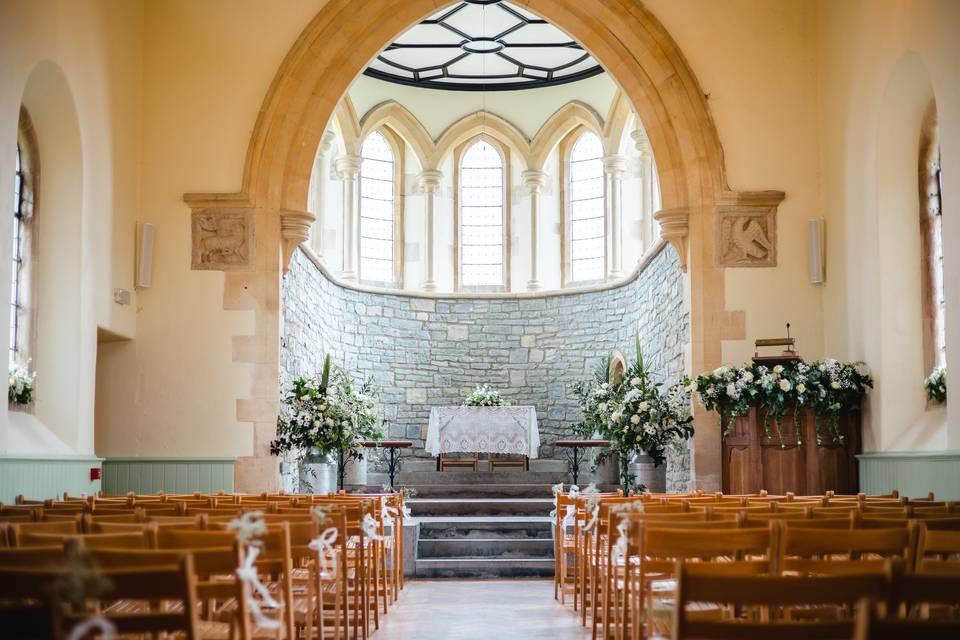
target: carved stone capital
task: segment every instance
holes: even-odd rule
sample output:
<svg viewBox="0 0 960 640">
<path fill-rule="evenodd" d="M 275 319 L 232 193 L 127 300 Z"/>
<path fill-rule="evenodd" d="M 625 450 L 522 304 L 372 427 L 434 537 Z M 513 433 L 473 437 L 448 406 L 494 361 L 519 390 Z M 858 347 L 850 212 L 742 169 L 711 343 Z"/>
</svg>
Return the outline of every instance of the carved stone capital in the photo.
<svg viewBox="0 0 960 640">
<path fill-rule="evenodd" d="M 331 130 L 327 130 L 323 135 L 318 149 L 319 155 L 324 156 L 329 152 L 335 139 L 335 132 Z"/>
<path fill-rule="evenodd" d="M 281 237 L 283 245 L 283 269 L 285 274 L 288 270 L 290 261 L 294 252 L 299 245 L 309 239 L 310 229 L 316 218 L 311 212 L 290 210 L 280 210 L 281 232 Z"/>
<path fill-rule="evenodd" d="M 444 174 L 441 171 L 432 169 L 424 170 L 417 176 L 417 185 L 420 191 L 424 193 L 436 193 L 440 186 Z"/>
<path fill-rule="evenodd" d="M 546 172 L 538 169 L 529 169 L 522 172 L 521 176 L 524 185 L 530 193 L 539 193 L 546 185 L 549 177 Z"/>
<path fill-rule="evenodd" d="M 603 164 L 605 173 L 614 177 L 615 178 L 619 178 L 627 170 L 628 166 L 627 160 L 624 156 L 617 154 L 613 155 L 603 157 Z"/>
<path fill-rule="evenodd" d="M 636 149 L 641 158 L 652 157 L 652 149 L 646 132 L 642 129 L 636 129 L 630 134 L 635 144 Z"/>
<path fill-rule="evenodd" d="M 362 159 L 360 156 L 350 155 L 344 155 L 336 158 L 334 162 L 334 166 L 337 173 L 342 179 L 347 179 L 356 178 L 360 171 Z"/>
<path fill-rule="evenodd" d="M 687 267 L 687 250 L 689 231 L 689 208 L 682 207 L 659 210 L 653 217 L 659 222 L 661 237 L 672 244 L 678 254 L 681 270 L 686 273 Z"/>
<path fill-rule="evenodd" d="M 730 267 L 772 267 L 777 265 L 777 245 L 776 210 L 785 197 L 784 191 L 746 191 L 740 192 L 728 191 L 721 195 L 717 209 L 717 237 L 718 241 L 717 260 L 719 266 Z"/>
</svg>

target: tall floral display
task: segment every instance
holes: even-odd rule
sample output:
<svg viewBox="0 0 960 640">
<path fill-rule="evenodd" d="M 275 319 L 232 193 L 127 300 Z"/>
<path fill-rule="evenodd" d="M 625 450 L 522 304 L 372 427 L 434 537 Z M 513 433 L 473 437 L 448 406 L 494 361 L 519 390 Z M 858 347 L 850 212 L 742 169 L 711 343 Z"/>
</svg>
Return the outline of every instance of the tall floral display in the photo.
<svg viewBox="0 0 960 640">
<path fill-rule="evenodd" d="M 832 358 L 807 364 L 800 360 L 770 367 L 758 364 L 750 364 L 739 367 L 723 366 L 700 376 L 690 383 L 689 390 L 698 392 L 703 407 L 719 412 L 724 436 L 731 434 L 736 418 L 745 416 L 751 407 L 757 407 L 763 414 L 765 435 L 769 438 L 778 437 L 783 447 L 783 428 L 793 428 L 799 444 L 803 440 L 800 425 L 800 409 L 807 407 L 813 409 L 818 445 L 827 435 L 836 443 L 844 442 L 846 435 L 840 427 L 840 416 L 860 411 L 863 395 L 874 385 L 869 370 L 863 362 L 842 362 Z M 794 416 L 792 425 L 783 425 L 783 418 L 792 411 Z"/>
<path fill-rule="evenodd" d="M 382 417 L 377 401 L 377 392 L 369 378 L 358 385 L 347 371 L 333 367 L 329 354 L 325 357 L 322 375 L 296 378 L 283 393 L 277 427 L 277 437 L 271 444 L 272 455 L 287 457 L 302 462 L 309 456 L 322 456 L 337 455 L 339 463 L 339 484 L 342 485 L 344 462 L 350 459 L 361 461 L 364 456 L 362 441 L 383 439 L 381 427 Z"/>
<path fill-rule="evenodd" d="M 667 447 L 678 445 L 693 435 L 689 395 L 682 384 L 675 384 L 665 388 L 663 384 L 655 381 L 644 365 L 638 337 L 635 362 L 627 368 L 620 378 L 595 376 L 595 380 L 578 382 L 574 388 L 583 412 L 583 418 L 575 428 L 583 436 L 599 435 L 610 442 L 610 449 L 600 454 L 601 461 L 615 452 L 619 459 L 619 480 L 625 495 L 635 488 L 635 479 L 630 472 L 629 465 L 635 455 L 643 453 L 649 456 L 657 467 L 665 462 Z"/>
</svg>

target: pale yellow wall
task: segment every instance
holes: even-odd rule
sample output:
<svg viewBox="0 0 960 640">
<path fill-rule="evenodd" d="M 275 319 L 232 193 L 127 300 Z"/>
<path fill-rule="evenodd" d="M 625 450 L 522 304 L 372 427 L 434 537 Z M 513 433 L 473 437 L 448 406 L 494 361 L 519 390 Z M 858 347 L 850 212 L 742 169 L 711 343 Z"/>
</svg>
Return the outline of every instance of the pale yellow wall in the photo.
<svg viewBox="0 0 960 640">
<path fill-rule="evenodd" d="M 0 182 L 5 194 L 13 183 L 14 155 L 19 106 L 26 96 L 36 114 L 37 137 L 41 152 L 41 184 L 36 214 L 40 237 L 38 340 L 33 365 L 38 371 L 35 416 L 0 411 L 0 452 L 94 452 L 94 377 L 98 325 L 124 337 L 135 335 L 135 303 L 123 308 L 112 301 L 112 289 L 120 287 L 133 291 L 133 232 L 139 200 L 140 86 L 143 18 L 142 3 L 135 0 L 0 2 Z M 11 243 L 6 232 L 0 245 L 0 299 L 9 300 Z"/>
<path fill-rule="evenodd" d="M 931 87 L 939 110 L 944 193 L 943 218 L 947 312 L 947 369 L 960 370 L 960 323 L 956 319 L 960 305 L 960 180 L 960 82 L 956 63 L 960 60 L 960 4 L 951 0 L 917 0 L 909 3 L 890 0 L 825 0 L 818 3 L 818 52 L 822 210 L 827 219 L 827 283 L 824 289 L 825 341 L 829 352 L 867 360 L 877 369 L 878 392 L 870 400 L 866 447 L 884 450 L 960 448 L 960 402 L 948 402 L 947 410 L 924 411 L 922 356 L 918 320 L 919 235 L 916 226 L 918 199 L 905 192 L 910 187 L 893 178 L 898 170 L 908 172 L 915 185 L 916 158 L 905 158 L 899 168 L 885 151 L 919 139 L 918 107 Z M 957 375 L 949 379 L 950 395 L 958 397 Z"/>
<path fill-rule="evenodd" d="M 127 365 L 116 374 L 136 379 L 131 408 L 116 414 L 131 417 L 98 425 L 98 453 L 102 455 L 251 455 L 251 424 L 236 422 L 236 398 L 251 397 L 251 366 L 233 363 L 233 336 L 253 334 L 253 313 L 223 311 L 224 273 L 190 271 L 190 211 L 181 198 L 186 191 L 238 191 L 247 147 L 260 105 L 279 65 L 303 28 L 319 9 L 321 1 L 291 0 L 279 3 L 256 0 L 168 0 L 146 3 L 143 66 L 143 146 L 141 184 L 141 219 L 156 225 L 155 268 L 152 288 L 138 295 L 137 358 L 119 358 Z"/>
<path fill-rule="evenodd" d="M 723 360 L 737 365 L 753 356 L 753 339 L 783 336 L 788 321 L 803 356 L 809 359 L 823 356 L 823 327 L 820 289 L 808 283 L 806 263 L 806 220 L 820 215 L 816 101 L 815 4 L 806 1 L 774 2 L 747 0 L 683 0 L 657 0 L 645 3 L 664 24 L 686 56 L 706 95 L 723 147 L 728 180 L 731 189 L 775 189 L 787 193 L 777 212 L 777 268 L 742 268 L 726 270 L 727 309 L 746 311 L 745 339 L 724 343 Z"/>
</svg>

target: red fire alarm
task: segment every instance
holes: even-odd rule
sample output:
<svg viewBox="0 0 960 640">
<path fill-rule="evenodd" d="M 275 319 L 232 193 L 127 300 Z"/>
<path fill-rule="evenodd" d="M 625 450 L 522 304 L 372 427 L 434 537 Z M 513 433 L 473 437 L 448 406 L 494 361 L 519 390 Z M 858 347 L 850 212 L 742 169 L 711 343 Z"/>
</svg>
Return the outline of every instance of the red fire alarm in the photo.
<svg viewBox="0 0 960 640">
<path fill-rule="evenodd" d="M 102 469 L 99 467 L 90 468 L 90 481 L 100 480 L 101 478 Z"/>
</svg>

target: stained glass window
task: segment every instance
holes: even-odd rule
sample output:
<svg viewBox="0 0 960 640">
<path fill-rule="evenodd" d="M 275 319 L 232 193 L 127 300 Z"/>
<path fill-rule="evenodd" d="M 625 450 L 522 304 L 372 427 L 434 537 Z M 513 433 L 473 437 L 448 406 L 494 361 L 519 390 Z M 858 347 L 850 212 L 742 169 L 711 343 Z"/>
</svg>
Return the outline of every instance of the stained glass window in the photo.
<svg viewBox="0 0 960 640">
<path fill-rule="evenodd" d="M 27 193 L 24 183 L 24 170 L 20 145 L 18 144 L 16 150 L 14 194 L 13 195 L 13 226 L 12 277 L 11 288 L 9 361 L 12 365 L 19 361 L 19 334 L 23 309 L 21 303 L 21 294 L 23 254 L 23 217 L 30 203 L 26 201 Z"/>
<path fill-rule="evenodd" d="M 570 274 L 569 279 L 571 283 L 595 281 L 604 279 L 605 257 L 605 214 L 603 148 L 599 137 L 591 132 L 583 132 L 574 144 L 569 155 L 568 180 L 569 206 L 568 245 L 570 260 Z"/>
<path fill-rule="evenodd" d="M 505 285 L 504 208 L 504 159 L 493 145 L 483 140 L 478 140 L 471 145 L 462 156 L 460 167 L 460 285 L 467 287 L 501 286 Z"/>
<path fill-rule="evenodd" d="M 362 281 L 394 284 L 396 279 L 394 265 L 395 189 L 394 150 L 381 132 L 373 132 L 364 141 L 361 151 L 360 191 L 359 274 Z"/>
</svg>

